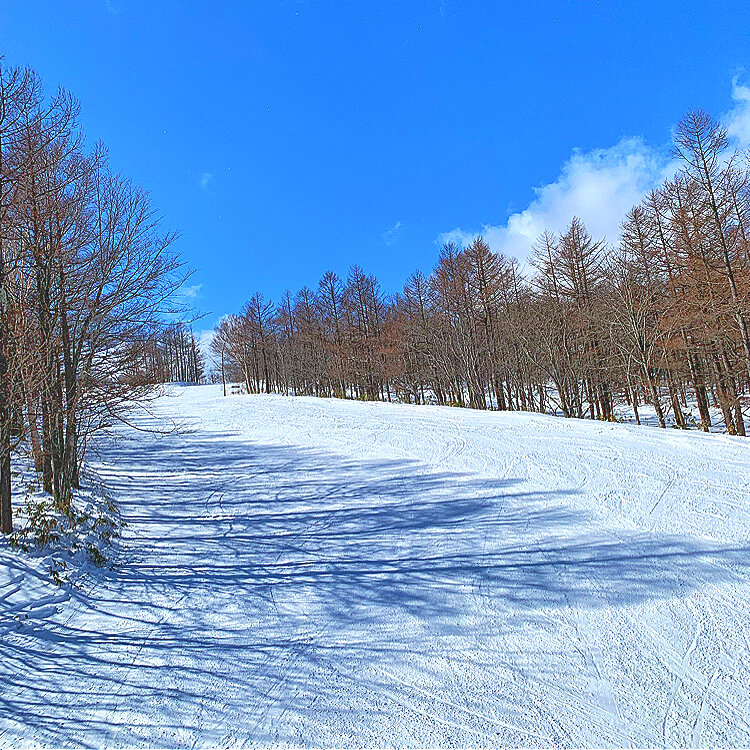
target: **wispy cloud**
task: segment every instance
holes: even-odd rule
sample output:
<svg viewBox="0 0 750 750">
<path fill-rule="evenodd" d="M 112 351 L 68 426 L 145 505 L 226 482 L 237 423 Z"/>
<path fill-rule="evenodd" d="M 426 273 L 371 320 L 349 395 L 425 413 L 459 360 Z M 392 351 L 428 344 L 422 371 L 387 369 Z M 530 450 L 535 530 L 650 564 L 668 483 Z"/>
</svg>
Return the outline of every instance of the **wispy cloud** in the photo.
<svg viewBox="0 0 750 750">
<path fill-rule="evenodd" d="M 200 298 L 200 293 L 202 286 L 201 282 L 199 284 L 183 286 L 178 290 L 177 295 L 184 299 L 190 300 L 194 300 Z"/>
<path fill-rule="evenodd" d="M 391 246 L 397 242 L 400 231 L 402 225 L 401 221 L 396 221 L 396 223 L 382 235 L 382 240 L 387 246 Z"/>
<path fill-rule="evenodd" d="M 523 261 L 528 257 L 533 243 L 545 229 L 555 232 L 563 231 L 574 215 L 580 216 L 596 239 L 604 238 L 613 243 L 619 239 L 621 223 L 627 211 L 642 198 L 647 191 L 658 185 L 676 169 L 667 144 L 656 146 L 646 143 L 642 137 L 625 137 L 612 146 L 584 152 L 576 149 L 562 166 L 556 180 L 534 188 L 534 198 L 524 210 L 512 214 L 503 222 L 475 227 L 458 227 L 440 234 L 436 240 L 440 244 L 451 241 L 463 247 L 479 234 L 483 235 L 492 249 Z M 750 147 L 750 87 L 741 85 L 735 80 L 732 86 L 733 107 L 721 118 L 733 140 L 733 147 Z"/>
<path fill-rule="evenodd" d="M 213 180 L 213 174 L 210 172 L 203 172 L 200 177 L 198 182 L 202 190 L 207 191 L 211 184 Z"/>
</svg>

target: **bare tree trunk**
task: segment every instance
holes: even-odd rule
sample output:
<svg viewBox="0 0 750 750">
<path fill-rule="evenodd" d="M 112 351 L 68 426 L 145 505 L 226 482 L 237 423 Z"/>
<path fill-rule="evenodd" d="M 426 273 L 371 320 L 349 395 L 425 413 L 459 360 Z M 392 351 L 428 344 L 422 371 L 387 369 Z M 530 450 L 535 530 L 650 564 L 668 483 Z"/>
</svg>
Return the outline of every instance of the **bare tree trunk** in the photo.
<svg viewBox="0 0 750 750">
<path fill-rule="evenodd" d="M 7 336 L 7 329 L 4 309 L 5 304 L 4 265 L 0 254 L 0 531 L 5 534 L 9 534 L 13 531 L 12 512 L 10 419 L 8 384 L 8 364 L 5 351 Z"/>
</svg>

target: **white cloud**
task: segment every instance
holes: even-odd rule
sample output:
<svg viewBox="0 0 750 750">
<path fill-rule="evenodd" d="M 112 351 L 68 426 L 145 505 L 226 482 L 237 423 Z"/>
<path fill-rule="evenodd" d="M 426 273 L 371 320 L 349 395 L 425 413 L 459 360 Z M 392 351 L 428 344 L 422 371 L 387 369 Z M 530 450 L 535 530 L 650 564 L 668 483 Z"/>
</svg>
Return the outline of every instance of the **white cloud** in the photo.
<svg viewBox="0 0 750 750">
<path fill-rule="evenodd" d="M 207 191 L 209 187 L 213 180 L 213 174 L 209 172 L 203 172 L 199 179 L 199 184 L 202 190 Z"/>
<path fill-rule="evenodd" d="M 388 246 L 394 245 L 398 238 L 401 227 L 402 226 L 401 221 L 396 221 L 393 227 L 384 232 L 382 236 L 383 242 Z"/>
<path fill-rule="evenodd" d="M 667 144 L 661 147 L 652 146 L 639 137 L 627 137 L 610 147 L 584 152 L 575 149 L 555 181 L 534 189 L 535 197 L 524 210 L 510 215 L 504 223 L 484 225 L 476 228 L 457 227 L 440 235 L 436 241 L 440 244 L 451 241 L 464 246 L 481 233 L 494 251 L 523 260 L 528 257 L 532 245 L 545 229 L 558 233 L 564 230 L 574 215 L 582 219 L 595 239 L 606 238 L 611 244 L 618 240 L 623 216 L 650 189 L 657 186 L 675 171 L 677 165 L 671 160 Z M 722 118 L 731 138 L 733 148 L 747 148 L 750 144 L 750 86 L 740 85 L 736 78 L 732 84 L 733 107 Z"/>
<path fill-rule="evenodd" d="M 213 366 L 217 364 L 215 356 L 211 350 L 211 346 L 214 336 L 214 329 L 207 329 L 199 332 L 197 336 L 200 351 L 203 354 L 204 360 L 209 367 Z"/>
<path fill-rule="evenodd" d="M 461 247 L 467 246 L 482 231 L 472 232 L 468 232 L 458 227 L 454 229 L 443 233 L 437 236 L 436 242 L 442 246 L 449 243 L 452 243 Z"/>
<path fill-rule="evenodd" d="M 732 98 L 735 106 L 724 116 L 723 121 L 730 136 L 738 147 L 743 148 L 750 146 L 750 87 L 740 84 L 736 76 L 732 82 Z"/>
<path fill-rule="evenodd" d="M 229 314 L 223 314 L 216 322 L 213 328 L 209 329 L 204 329 L 196 334 L 200 349 L 204 357 L 205 362 L 209 368 L 220 366 L 220 357 L 218 357 L 211 351 L 211 344 L 214 338 L 216 329 L 220 326 L 220 324 L 230 316 Z"/>
<path fill-rule="evenodd" d="M 545 229 L 555 232 L 562 232 L 575 214 L 586 223 L 592 235 L 598 239 L 603 237 L 612 243 L 618 239 L 620 224 L 627 210 L 640 199 L 645 192 L 663 179 L 669 168 L 669 162 L 665 151 L 652 148 L 641 139 L 632 137 L 623 139 L 610 148 L 602 148 L 587 152 L 576 150 L 562 168 L 559 176 L 554 182 L 534 188 L 535 198 L 526 209 L 511 215 L 504 224 L 486 225 L 472 231 L 457 228 L 438 236 L 438 243 L 451 241 L 464 245 L 481 233 L 493 250 L 524 260 L 529 254 L 532 245 Z"/>
</svg>

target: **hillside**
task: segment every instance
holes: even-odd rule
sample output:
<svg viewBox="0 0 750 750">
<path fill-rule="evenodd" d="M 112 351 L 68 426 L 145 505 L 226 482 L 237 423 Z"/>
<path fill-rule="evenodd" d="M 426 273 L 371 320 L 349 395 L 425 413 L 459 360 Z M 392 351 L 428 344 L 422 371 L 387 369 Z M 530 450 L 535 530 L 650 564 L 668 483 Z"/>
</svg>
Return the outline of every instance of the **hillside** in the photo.
<svg viewBox="0 0 750 750">
<path fill-rule="evenodd" d="M 59 589 L 46 582 L 33 561 L 0 546 L 0 746 L 51 745 L 237 746 L 274 743 L 289 745 L 738 746 L 750 743 L 750 443 L 741 438 L 513 413 L 274 396 L 221 397 L 220 386 L 172 388 L 138 426 L 178 431 L 163 435 L 124 427 L 97 444 L 91 463 L 119 504 L 126 526 L 116 569 L 95 571 L 78 589 Z"/>
</svg>

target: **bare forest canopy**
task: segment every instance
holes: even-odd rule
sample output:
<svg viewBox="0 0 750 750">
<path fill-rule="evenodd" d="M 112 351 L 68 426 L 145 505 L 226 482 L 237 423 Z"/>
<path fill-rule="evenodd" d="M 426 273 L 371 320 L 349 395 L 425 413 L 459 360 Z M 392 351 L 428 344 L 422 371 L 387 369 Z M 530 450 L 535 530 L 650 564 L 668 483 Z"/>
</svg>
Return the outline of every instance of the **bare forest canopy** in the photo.
<svg viewBox="0 0 750 750">
<path fill-rule="evenodd" d="M 518 261 L 493 252 L 480 236 L 467 248 L 446 244 L 430 277 L 414 272 L 398 295 L 385 296 L 376 278 L 353 265 L 345 281 L 329 271 L 315 289 L 305 288 L 275 305 L 256 293 L 238 314 L 221 320 L 211 344 L 227 378 L 243 381 L 248 390 L 365 399 L 398 399 L 418 403 L 432 402 L 483 409 L 549 411 L 571 417 L 613 420 L 616 402 L 630 403 L 640 424 L 638 404 L 649 403 L 663 428 L 670 412 L 677 427 L 687 427 L 686 403 L 697 403 L 702 429 L 711 428 L 711 406 L 719 409 L 728 433 L 746 435 L 743 413 L 750 375 L 750 180 L 747 154 L 730 152 L 726 131 L 705 112 L 690 111 L 675 130 L 673 151 L 679 167 L 675 175 L 649 194 L 623 218 L 621 239 L 615 247 L 591 237 L 580 219 L 574 217 L 564 234 L 543 233 L 533 249 L 529 274 L 522 273 Z"/>
<path fill-rule="evenodd" d="M 180 259 L 170 250 L 175 235 L 162 230 L 148 195 L 112 169 L 103 144 L 87 149 L 78 120 L 79 103 L 65 90 L 45 98 L 38 76 L 32 70 L 6 67 L 0 57 L 0 499 L 3 533 L 12 531 L 11 482 L 11 452 L 21 440 L 29 442 L 41 486 L 52 495 L 59 511 L 69 511 L 73 491 L 78 487 L 80 467 L 90 436 L 150 394 L 154 383 L 176 374 L 196 374 L 201 367 L 181 325 L 164 326 L 177 311 L 171 301 L 186 277 Z M 178 366 L 172 360 L 178 354 L 187 361 Z"/>
</svg>

